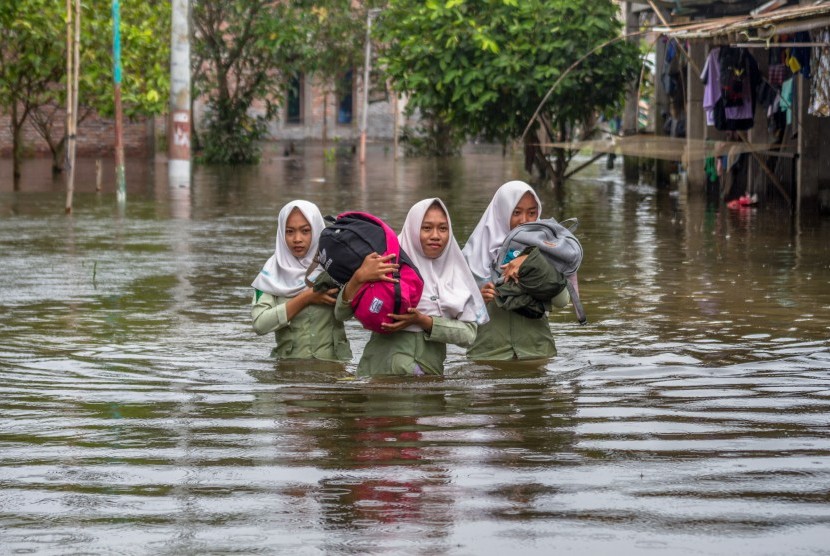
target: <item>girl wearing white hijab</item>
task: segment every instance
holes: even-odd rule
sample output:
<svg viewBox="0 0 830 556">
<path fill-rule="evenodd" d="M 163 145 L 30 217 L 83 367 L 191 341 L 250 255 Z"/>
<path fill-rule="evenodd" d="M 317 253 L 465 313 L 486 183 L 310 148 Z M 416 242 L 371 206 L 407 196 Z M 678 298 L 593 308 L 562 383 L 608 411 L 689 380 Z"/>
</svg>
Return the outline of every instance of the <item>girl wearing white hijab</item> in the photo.
<svg viewBox="0 0 830 556">
<path fill-rule="evenodd" d="M 498 263 L 505 280 L 518 280 L 519 270 L 527 255 L 517 257 L 505 265 L 495 260 L 498 252 L 511 229 L 521 224 L 538 220 L 541 212 L 541 201 L 531 186 L 521 181 L 511 181 L 502 185 L 497 191 L 467 242 L 462 252 L 479 286 L 487 306 L 490 322 L 479 328 L 474 344 L 467 351 L 468 357 L 478 360 L 537 359 L 552 357 L 557 353 L 548 318 L 533 319 L 499 307 L 495 304 L 496 289 L 491 280 L 491 268 Z M 570 299 L 566 289 L 552 300 L 553 306 L 564 307 Z"/>
<path fill-rule="evenodd" d="M 306 271 L 313 261 L 317 248 L 320 234 L 326 224 L 317 206 L 310 202 L 302 200 L 295 200 L 285 205 L 279 213 L 275 252 L 267 261 L 253 282 L 254 294 L 252 310 L 253 327 L 257 334 L 262 335 L 274 331 L 277 344 L 272 354 L 281 359 L 316 359 L 328 361 L 349 361 L 352 355 L 342 322 L 336 320 L 332 314 L 337 294 L 337 288 L 324 288 L 318 291 L 306 284 Z M 321 281 L 325 276 L 318 276 Z"/>
<path fill-rule="evenodd" d="M 453 236 L 447 208 L 439 198 L 430 198 L 418 202 L 410 209 L 399 237 L 400 245 L 418 269 L 424 281 L 424 290 L 417 308 L 410 309 L 408 314 L 390 316 L 396 323 L 382 325 L 390 332 L 385 334 L 372 333 L 358 365 L 357 375 L 404 375 L 443 374 L 443 364 L 446 357 L 446 344 L 450 343 L 466 347 L 473 343 L 478 325 L 488 322 L 487 311 L 478 287 Z M 369 255 L 341 293 L 335 309 L 337 319 L 346 320 L 354 314 L 348 302 L 364 282 L 377 281 L 378 271 L 386 263 L 381 257 Z"/>
</svg>

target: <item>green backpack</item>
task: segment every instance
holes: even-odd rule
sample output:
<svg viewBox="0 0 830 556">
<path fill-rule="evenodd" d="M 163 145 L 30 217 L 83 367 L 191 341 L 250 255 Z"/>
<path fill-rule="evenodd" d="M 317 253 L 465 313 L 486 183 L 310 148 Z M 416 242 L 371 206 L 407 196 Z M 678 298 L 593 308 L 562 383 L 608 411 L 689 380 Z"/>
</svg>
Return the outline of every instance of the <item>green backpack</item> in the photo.
<svg viewBox="0 0 830 556">
<path fill-rule="evenodd" d="M 500 266 L 507 263 L 529 247 L 536 247 L 548 263 L 566 278 L 566 284 L 579 324 L 587 324 L 587 318 L 579 297 L 577 273 L 583 257 L 583 248 L 573 232 L 579 224 L 575 218 L 566 220 L 561 223 L 552 218 L 521 224 L 512 229 L 505 239 L 491 268 L 493 282 L 498 285 L 502 280 Z"/>
</svg>

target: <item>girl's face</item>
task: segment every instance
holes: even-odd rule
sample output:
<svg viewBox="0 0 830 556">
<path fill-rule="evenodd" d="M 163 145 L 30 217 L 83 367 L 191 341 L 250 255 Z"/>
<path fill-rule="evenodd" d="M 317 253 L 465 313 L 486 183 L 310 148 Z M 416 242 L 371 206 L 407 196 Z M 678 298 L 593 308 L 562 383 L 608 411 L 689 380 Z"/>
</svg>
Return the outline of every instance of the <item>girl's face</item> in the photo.
<svg viewBox="0 0 830 556">
<path fill-rule="evenodd" d="M 519 201 L 513 211 L 510 218 L 510 228 L 511 230 L 517 226 L 524 223 L 536 221 L 538 218 L 538 205 L 535 198 L 532 193 L 526 192 Z"/>
<path fill-rule="evenodd" d="M 312 227 L 299 208 L 294 208 L 289 215 L 286 221 L 285 234 L 285 240 L 286 244 L 296 258 L 303 258 L 307 253 L 310 247 L 312 240 Z"/>
<path fill-rule="evenodd" d="M 428 258 L 434 259 L 440 256 L 448 243 L 450 234 L 450 229 L 447 216 L 440 206 L 432 205 L 426 212 L 421 224 L 420 233 L 420 241 L 423 253 Z"/>
</svg>

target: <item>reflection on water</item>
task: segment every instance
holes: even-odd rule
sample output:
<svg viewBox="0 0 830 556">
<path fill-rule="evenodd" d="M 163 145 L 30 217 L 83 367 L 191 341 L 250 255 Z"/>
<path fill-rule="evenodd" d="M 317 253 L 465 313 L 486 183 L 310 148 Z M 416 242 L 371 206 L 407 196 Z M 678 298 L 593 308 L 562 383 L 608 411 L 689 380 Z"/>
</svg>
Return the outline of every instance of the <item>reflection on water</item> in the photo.
<svg viewBox="0 0 830 556">
<path fill-rule="evenodd" d="M 581 291 L 590 323 L 580 328 L 570 308 L 551 315 L 560 356 L 544 365 L 480 365 L 466 361 L 460 349 L 450 346 L 445 378 L 355 380 L 354 367 L 269 359 L 273 337 L 255 337 L 249 326 L 250 281 L 271 251 L 279 206 L 293 198 L 307 198 L 332 215 L 346 209 L 368 209 L 400 226 L 412 202 L 439 195 L 448 205 L 462 244 L 499 184 L 521 175 L 521 161 L 481 147 L 453 160 L 398 160 L 378 146 L 361 169 L 346 148 L 334 162 L 326 162 L 321 149 L 310 147 L 294 158 L 269 155 L 259 167 L 195 169 L 193 189 L 167 188 L 165 164 L 128 164 L 128 203 L 117 206 L 113 186 L 95 194 L 93 160 L 79 164 L 74 215 L 63 216 L 62 180 L 51 180 L 47 161 L 29 161 L 18 192 L 10 185 L 10 161 L 0 161 L 0 500 L 2 553 L 272 553 L 393 554 L 608 553 L 783 554 L 824 554 L 830 525 L 830 286 L 830 221 L 793 219 L 771 207 L 726 211 L 684 194 L 625 184 L 601 163 L 562 192 L 540 191 L 546 216 L 578 217 L 587 258 L 580 272 Z M 346 330 L 358 355 L 369 336 L 352 322 Z"/>
</svg>

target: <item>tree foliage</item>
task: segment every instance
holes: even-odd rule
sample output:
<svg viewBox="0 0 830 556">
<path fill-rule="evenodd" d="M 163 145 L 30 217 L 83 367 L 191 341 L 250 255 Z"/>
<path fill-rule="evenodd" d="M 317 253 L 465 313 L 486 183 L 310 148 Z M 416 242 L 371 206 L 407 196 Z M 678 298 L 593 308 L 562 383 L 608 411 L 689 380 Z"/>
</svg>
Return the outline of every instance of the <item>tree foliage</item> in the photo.
<svg viewBox="0 0 830 556">
<path fill-rule="evenodd" d="M 307 40 L 302 31 L 308 26 L 303 20 L 310 16 L 305 12 L 293 9 L 289 2 L 273 2 L 269 0 L 231 0 L 220 2 L 208 0 L 195 0 L 192 5 L 192 18 L 194 33 L 192 64 L 193 85 L 196 93 L 207 96 L 206 132 L 202 144 L 204 160 L 221 163 L 255 163 L 260 157 L 255 143 L 265 134 L 265 120 L 273 116 L 283 94 L 287 76 L 296 74 L 302 67 L 302 61 L 310 57 Z M 262 103 L 263 113 L 254 116 L 250 110 L 256 100 Z"/>
<path fill-rule="evenodd" d="M 617 18 L 618 6 L 608 0 L 391 0 L 378 25 L 377 35 L 385 49 L 381 60 L 398 91 L 408 94 L 410 106 L 429 119 L 437 120 L 468 137 L 475 136 L 506 143 L 519 137 L 550 87 L 573 62 L 599 45 L 620 35 L 621 23 Z M 635 47 L 623 41 L 612 43 L 584 61 L 563 79 L 543 107 L 541 124 L 555 140 L 567 140 L 588 127 L 597 113 L 618 105 L 629 82 L 636 77 L 639 64 Z M 561 179 L 565 169 L 538 168 L 551 179 Z"/>
<path fill-rule="evenodd" d="M 57 39 L 65 29 L 63 17 L 58 4 L 49 0 L 21 0 L 17 2 L 5 2 L 0 5 L 0 33 L 3 37 L 0 47 L 0 111 L 11 116 L 13 171 L 15 177 L 19 177 L 22 152 L 22 127 L 33 112 L 56 95 L 60 95 L 59 84 L 65 65 L 64 51 Z"/>
<path fill-rule="evenodd" d="M 367 11 L 373 2 L 363 2 L 363 6 L 348 0 L 302 0 L 295 3 L 296 8 L 308 10 L 312 16 L 308 20 L 309 25 L 306 35 L 310 42 L 310 49 L 314 54 L 304 65 L 305 71 L 314 77 L 317 85 L 321 87 L 324 97 L 324 113 L 327 112 L 327 99 L 330 94 L 343 94 L 347 92 L 338 90 L 342 80 L 340 78 L 348 71 L 363 65 L 367 16 Z M 326 127 L 324 122 L 322 139 L 326 141 Z"/>
<path fill-rule="evenodd" d="M 193 73 L 196 92 L 207 97 L 208 111 L 204 136 L 201 142 L 204 160 L 223 163 L 255 162 L 259 155 L 257 143 L 265 134 L 267 120 L 274 116 L 285 95 L 290 78 L 304 74 L 316 76 L 324 91 L 333 92 L 339 75 L 362 64 L 367 8 L 377 2 L 354 3 L 350 0 L 287 0 L 280 2 L 265 0 L 231 0 L 227 2 L 196 0 L 193 6 L 194 42 Z"/>
<path fill-rule="evenodd" d="M 18 129 L 30 118 L 35 128 L 48 143 L 53 154 L 53 167 L 61 168 L 65 135 L 62 129 L 66 94 L 66 44 L 65 3 L 51 0 L 18 0 L 0 3 L 0 32 L 5 38 L 0 44 L 0 109 L 5 113 L 18 114 Z M 165 1 L 122 0 L 122 99 L 125 115 L 129 118 L 159 114 L 165 110 L 169 85 L 169 51 L 170 3 Z M 79 122 L 93 112 L 108 116 L 114 112 L 111 0 L 87 0 L 81 6 L 81 52 L 79 98 Z M 18 154 L 22 147 L 22 141 L 15 137 L 13 149 Z"/>
<path fill-rule="evenodd" d="M 121 23 L 122 105 L 124 116 L 130 118 L 161 114 L 167 110 L 169 101 L 171 4 L 168 0 L 121 0 Z M 82 103 L 93 108 L 98 113 L 108 118 L 114 115 L 113 76 L 113 34 L 111 12 L 111 0 L 85 0 L 82 24 L 82 41 L 81 80 L 79 98 Z"/>
</svg>

